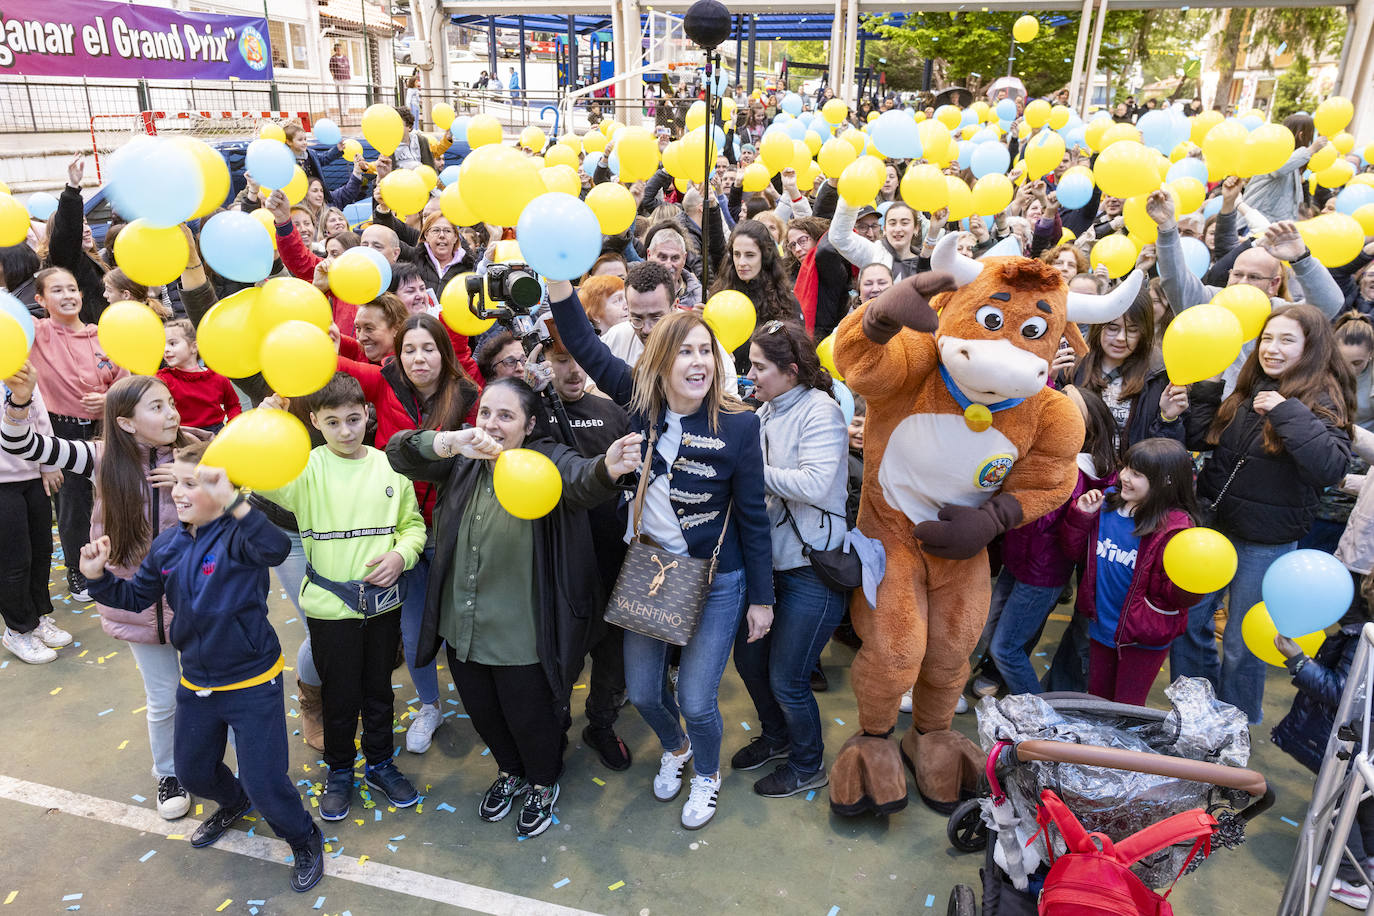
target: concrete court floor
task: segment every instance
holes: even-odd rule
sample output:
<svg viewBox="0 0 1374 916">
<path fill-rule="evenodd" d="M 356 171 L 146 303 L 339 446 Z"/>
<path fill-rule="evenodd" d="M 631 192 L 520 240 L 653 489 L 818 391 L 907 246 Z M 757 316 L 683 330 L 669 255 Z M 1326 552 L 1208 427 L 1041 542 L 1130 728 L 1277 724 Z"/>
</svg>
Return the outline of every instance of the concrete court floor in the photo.
<svg viewBox="0 0 1374 916">
<path fill-rule="evenodd" d="M 451 715 L 426 756 L 400 755 L 399 765 L 427 795 L 420 810 L 366 809 L 356 797 L 349 821 L 323 825 L 334 854 L 322 884 L 303 896 L 288 890 L 285 848 L 263 824 L 248 824 L 208 850 L 192 850 L 185 839 L 196 827 L 191 818 L 169 823 L 156 817 L 140 680 L 127 647 L 102 635 L 92 607 L 73 606 L 55 583 L 56 618 L 78 641 L 49 665 L 32 668 L 1 652 L 0 685 L 6 699 L 0 724 L 0 821 L 4 826 L 0 913 L 82 913 L 372 914 L 597 912 L 610 914 L 699 913 L 943 913 L 952 884 L 976 884 L 982 856 L 956 854 L 945 839 L 945 820 L 914 799 L 908 809 L 887 819 L 842 819 L 829 814 L 826 791 L 782 800 L 762 799 L 750 791 L 757 773 L 727 774 L 716 819 L 700 833 L 681 829 L 678 804 L 658 804 L 649 789 L 658 754 L 653 734 L 628 706 L 618 729 L 636 757 L 627 773 L 608 772 L 580 742 L 581 700 L 574 698 L 575 721 L 555 827 L 541 837 L 517 843 L 512 818 L 494 825 L 480 821 L 474 807 L 496 770 L 466 720 Z M 1248 843 L 1236 851 L 1220 851 L 1181 883 L 1171 899 L 1178 913 L 1251 914 L 1277 906 L 1311 788 L 1311 776 L 1268 742 L 1268 731 L 1292 699 L 1286 677 L 1274 668 L 1267 686 L 1266 726 L 1254 729 L 1252 766 L 1267 774 L 1279 794 L 1276 806 L 1250 826 Z M 832 689 L 819 695 L 829 757 L 855 730 L 856 713 L 847 682 L 851 650 L 833 643 L 823 656 Z M 749 740 L 754 711 L 732 668 L 723 681 L 724 759 Z M 274 581 L 271 615 L 291 659 L 304 634 L 303 624 Z M 318 756 L 292 735 L 291 778 L 320 779 Z M 1053 653 L 1068 608 L 1060 607 L 1037 651 Z M 398 716 L 414 693 L 403 667 L 396 674 Z M 956 726 L 972 735 L 976 719 L 959 715 Z M 288 674 L 288 715 L 294 714 L 294 681 Z M 457 699 L 440 671 L 443 699 Z M 1163 704 L 1161 676 L 1153 699 Z"/>
</svg>

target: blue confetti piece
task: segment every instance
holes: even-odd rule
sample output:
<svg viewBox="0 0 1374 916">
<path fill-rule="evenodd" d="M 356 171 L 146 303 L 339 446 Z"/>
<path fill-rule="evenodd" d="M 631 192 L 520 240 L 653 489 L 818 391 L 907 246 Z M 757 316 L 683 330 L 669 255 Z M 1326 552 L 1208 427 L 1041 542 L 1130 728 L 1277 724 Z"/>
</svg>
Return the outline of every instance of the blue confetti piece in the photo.
<svg viewBox="0 0 1374 916">
<path fill-rule="evenodd" d="M 481 753 L 482 757 L 489 756 L 490 752 L 489 748 L 484 747 Z"/>
<path fill-rule="evenodd" d="M 814 800 L 816 792 L 813 790 L 807 792 L 806 800 L 810 801 Z"/>
<path fill-rule="evenodd" d="M 1295 821 L 1286 817 L 1280 817 L 1281 821 L 1294 827 L 1299 827 L 1300 825 Z"/>
<path fill-rule="evenodd" d="M 929 893 L 925 902 L 925 908 L 930 908 L 934 906 L 935 900 L 935 895 Z"/>
<path fill-rule="evenodd" d="M 462 713 L 457 713 L 455 716 L 459 718 L 470 719 L 470 715 Z"/>
<path fill-rule="evenodd" d="M 442 718 L 448 718 L 456 715 L 456 711 L 450 710 L 443 714 Z"/>
<path fill-rule="evenodd" d="M 142 863 L 146 862 L 157 853 L 157 849 L 152 849 L 147 852 L 142 856 L 140 857 L 139 862 Z"/>
<path fill-rule="evenodd" d="M 407 701 L 407 705 L 414 705 L 420 703 L 420 697 L 416 696 Z"/>
<path fill-rule="evenodd" d="M 558 881 L 553 884 L 553 889 L 559 889 L 569 884 L 571 879 L 564 877 Z"/>
<path fill-rule="evenodd" d="M 331 853 L 331 857 L 336 858 L 340 856 L 345 847 L 340 845 L 335 851 Z"/>
<path fill-rule="evenodd" d="M 4 669 L 4 668 L 8 667 L 9 662 L 7 660 L 1 663 L 0 664 L 0 669 Z"/>
<path fill-rule="evenodd" d="M 395 836 L 391 838 L 391 842 L 398 842 L 402 841 L 406 839 L 406 834 L 400 834 L 402 835 Z"/>
<path fill-rule="evenodd" d="M 1039 652 L 1035 653 L 1036 657 L 1045 657 L 1047 656 L 1047 652 Z"/>
<path fill-rule="evenodd" d="M 296 622 L 297 618 L 293 617 L 284 621 L 285 624 L 289 624 L 295 622 Z"/>
<path fill-rule="evenodd" d="M 517 835 L 517 842 L 524 842 L 527 838 L 526 836 L 522 835 Z"/>
<path fill-rule="evenodd" d="M 840 907 L 833 905 L 828 912 L 827 916 L 837 916 L 840 912 Z"/>
<path fill-rule="evenodd" d="M 393 684 L 391 685 L 393 689 L 399 689 L 403 686 L 400 684 Z"/>
<path fill-rule="evenodd" d="M 393 844 L 388 844 L 388 849 L 393 853 L 397 851 L 398 847 Z"/>
<path fill-rule="evenodd" d="M 449 692 L 453 692 L 455 690 L 455 686 L 451 683 L 449 683 L 448 686 L 448 690 Z"/>
<path fill-rule="evenodd" d="M 255 835 L 255 827 L 250 827 L 247 832 L 247 836 L 251 837 Z"/>
<path fill-rule="evenodd" d="M 325 896 L 319 896 L 311 908 L 317 910 L 321 909 L 325 901 Z"/>
<path fill-rule="evenodd" d="M 250 916 L 257 916 L 259 909 L 255 906 L 251 906 L 249 909 Z"/>
<path fill-rule="evenodd" d="M 553 824 L 558 825 L 561 823 L 556 814 L 551 815 Z"/>
<path fill-rule="evenodd" d="M 845 724 L 844 720 L 837 718 L 833 719 L 838 725 L 842 726 L 846 725 Z"/>
<path fill-rule="evenodd" d="M 750 724 L 747 722 L 740 722 L 741 726 L 744 730 L 748 731 L 752 730 Z"/>
<path fill-rule="evenodd" d="M 452 699 L 448 699 L 446 702 L 451 705 L 455 706 L 459 705 L 457 701 Z"/>
<path fill-rule="evenodd" d="M 69 911 L 78 911 L 81 909 L 80 905 L 73 905 L 66 908 Z"/>
<path fill-rule="evenodd" d="M 457 810 L 452 806 L 447 803 L 439 803 L 436 807 L 437 810 L 444 811 L 452 813 Z"/>
<path fill-rule="evenodd" d="M 84 895 L 83 893 L 76 893 L 72 894 L 68 894 L 62 898 L 62 902 L 69 902 L 83 899 Z"/>
<path fill-rule="evenodd" d="M 105 716 L 113 712 L 115 710 L 112 708 L 110 708 L 98 713 L 99 718 Z"/>
<path fill-rule="evenodd" d="M 265 899 L 257 899 L 253 900 L 249 900 L 245 901 L 246 905 L 253 906 L 261 906 L 265 905 Z"/>
<path fill-rule="evenodd" d="M 141 795 L 135 794 L 131 796 L 133 800 L 139 803 L 143 803 L 148 799 Z"/>
<path fill-rule="evenodd" d="M 382 819 L 382 813 L 380 809 L 374 809 L 374 821 L 379 823 Z"/>
</svg>

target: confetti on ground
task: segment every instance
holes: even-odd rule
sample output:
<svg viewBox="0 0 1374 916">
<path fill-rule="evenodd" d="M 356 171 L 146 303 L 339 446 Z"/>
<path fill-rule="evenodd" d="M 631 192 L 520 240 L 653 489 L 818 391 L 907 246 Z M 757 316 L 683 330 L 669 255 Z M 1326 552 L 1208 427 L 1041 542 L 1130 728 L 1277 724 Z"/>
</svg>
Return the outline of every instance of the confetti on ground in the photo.
<svg viewBox="0 0 1374 916">
<path fill-rule="evenodd" d="M 382 819 L 382 814 L 380 810 L 374 810 L 374 821 L 379 823 Z"/>
<path fill-rule="evenodd" d="M 395 836 L 391 838 L 391 842 L 398 842 L 402 841 L 406 839 L 406 834 Z"/>
<path fill-rule="evenodd" d="M 398 847 L 393 844 L 387 844 L 387 848 L 394 853 L 398 851 Z M 523 839 L 523 837 L 520 838 Z"/>
<path fill-rule="evenodd" d="M 221 912 L 231 905 L 233 901 L 232 898 L 228 898 L 216 908 L 216 912 Z"/>
<path fill-rule="evenodd" d="M 570 878 L 564 877 L 558 881 L 553 884 L 553 889 L 559 889 L 565 886 L 570 883 Z"/>
<path fill-rule="evenodd" d="M 1298 827 L 1300 825 L 1295 821 L 1286 817 L 1280 817 L 1280 820 L 1294 827 Z"/>
<path fill-rule="evenodd" d="M 101 717 L 108 715 L 114 711 L 113 707 L 98 713 L 98 716 Z"/>
<path fill-rule="evenodd" d="M 55 688 L 50 691 L 50 696 L 54 696 L 60 692 L 63 688 L 59 686 Z"/>
<path fill-rule="evenodd" d="M 325 896 L 319 896 L 313 905 L 311 909 L 319 910 L 323 905 L 325 901 Z"/>
<path fill-rule="evenodd" d="M 18 890 L 11 890 L 7 895 L 4 901 L 4 905 L 8 905 L 12 903 L 16 898 L 18 894 Z"/>
<path fill-rule="evenodd" d="M 828 912 L 827 916 L 836 916 L 840 911 L 840 907 L 836 905 L 832 905 L 832 906 Z"/>
<path fill-rule="evenodd" d="M 141 804 L 147 800 L 143 795 L 135 794 L 131 796 L 132 799 Z"/>
<path fill-rule="evenodd" d="M 254 900 L 249 900 L 245 903 L 250 906 L 260 906 L 265 905 L 266 902 L 265 899 L 258 899 Z"/>
<path fill-rule="evenodd" d="M 166 837 L 169 840 L 181 840 L 185 839 L 185 836 L 181 834 L 171 834 Z"/>
<path fill-rule="evenodd" d="M 127 738 L 121 742 L 117 749 L 122 751 L 126 748 L 129 742 Z"/>
<path fill-rule="evenodd" d="M 815 792 L 816 791 L 812 790 L 807 792 L 806 801 L 812 801 L 815 797 Z"/>
<path fill-rule="evenodd" d="M 196 816 L 203 816 L 203 804 L 196 804 L 195 812 Z"/>
<path fill-rule="evenodd" d="M 743 720 L 740 724 L 743 729 L 747 731 L 751 731 L 751 725 L 747 722 L 743 722 Z"/>
<path fill-rule="evenodd" d="M 363 864 L 371 857 L 365 854 L 360 856 L 359 855 L 357 862 L 360 867 Z"/>
<path fill-rule="evenodd" d="M 447 803 L 441 802 L 436 806 L 436 810 L 444 811 L 452 813 L 457 810 L 452 806 Z"/>
<path fill-rule="evenodd" d="M 139 860 L 141 863 L 146 862 L 157 853 L 156 848 L 145 853 Z"/>
<path fill-rule="evenodd" d="M 626 883 L 622 880 L 608 886 L 608 891 L 614 891 L 624 887 Z"/>
<path fill-rule="evenodd" d="M 603 787 L 606 785 L 605 781 L 597 777 L 593 777 L 592 781 L 599 786 Z"/>
<path fill-rule="evenodd" d="M 482 757 L 489 756 L 490 752 L 489 748 L 484 747 L 481 754 Z"/>
<path fill-rule="evenodd" d="M 934 906 L 935 900 L 935 894 L 928 894 L 925 903 L 925 908 L 930 908 Z"/>
<path fill-rule="evenodd" d="M 72 894 L 68 894 L 62 898 L 62 902 L 69 902 L 83 899 L 84 895 L 83 893 L 76 893 Z"/>
<path fill-rule="evenodd" d="M 845 724 L 844 720 L 837 718 L 833 719 L 838 725 L 842 726 L 846 725 Z"/>
</svg>

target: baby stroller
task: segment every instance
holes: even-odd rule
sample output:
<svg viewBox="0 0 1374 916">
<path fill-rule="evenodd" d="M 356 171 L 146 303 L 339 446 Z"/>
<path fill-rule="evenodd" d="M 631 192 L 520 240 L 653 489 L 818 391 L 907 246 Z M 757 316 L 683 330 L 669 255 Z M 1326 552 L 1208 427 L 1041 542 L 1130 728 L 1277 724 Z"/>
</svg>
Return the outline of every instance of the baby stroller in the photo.
<svg viewBox="0 0 1374 916">
<path fill-rule="evenodd" d="M 1244 824 L 1273 804 L 1273 794 L 1262 775 L 1244 768 L 1250 751 L 1246 715 L 1215 699 L 1207 680 L 1181 678 L 1165 691 L 1174 707 L 1169 711 L 1119 704 L 1082 694 L 1017 695 L 983 700 L 977 707 L 980 739 L 988 752 L 985 796 L 963 802 L 951 815 L 946 831 L 952 846 L 963 852 L 983 851 L 981 909 L 974 888 L 960 884 L 950 892 L 949 916 L 1019 916 L 1036 914 L 1042 891 L 1055 886 L 1064 873 L 1051 868 L 1069 852 L 1145 851 L 1144 857 L 1120 856 L 1149 896 L 1198 866 L 1213 845 L 1232 848 L 1244 841 Z M 1193 829 L 1176 833 L 1187 841 L 1157 849 L 1145 840 L 1176 829 L 1185 820 Z"/>
</svg>

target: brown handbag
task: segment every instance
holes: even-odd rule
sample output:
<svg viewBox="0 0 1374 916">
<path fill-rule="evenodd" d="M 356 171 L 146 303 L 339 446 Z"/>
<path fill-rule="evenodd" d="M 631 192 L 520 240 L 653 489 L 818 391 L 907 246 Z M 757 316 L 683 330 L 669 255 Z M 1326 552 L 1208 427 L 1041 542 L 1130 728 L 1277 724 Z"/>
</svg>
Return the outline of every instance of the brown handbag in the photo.
<svg viewBox="0 0 1374 916">
<path fill-rule="evenodd" d="M 647 452 L 649 459 L 641 473 L 633 508 L 634 533 L 605 613 L 605 620 L 632 632 L 679 646 L 685 646 L 697 630 L 707 594 L 711 585 L 733 505 L 727 509 L 720 537 L 710 558 L 699 558 L 671 553 L 640 533 L 641 518 L 657 433 L 656 429 L 650 436 Z"/>
</svg>

